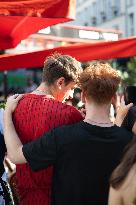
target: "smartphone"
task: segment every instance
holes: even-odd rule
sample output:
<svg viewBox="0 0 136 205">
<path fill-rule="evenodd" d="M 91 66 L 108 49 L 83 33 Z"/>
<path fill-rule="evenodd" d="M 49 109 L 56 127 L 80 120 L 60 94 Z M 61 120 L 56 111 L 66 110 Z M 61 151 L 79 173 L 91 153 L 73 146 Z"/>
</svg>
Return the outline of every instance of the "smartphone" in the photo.
<svg viewBox="0 0 136 205">
<path fill-rule="evenodd" d="M 136 86 L 128 86 L 125 88 L 124 97 L 126 106 L 127 104 L 132 103 L 135 105 L 136 105 Z"/>
</svg>

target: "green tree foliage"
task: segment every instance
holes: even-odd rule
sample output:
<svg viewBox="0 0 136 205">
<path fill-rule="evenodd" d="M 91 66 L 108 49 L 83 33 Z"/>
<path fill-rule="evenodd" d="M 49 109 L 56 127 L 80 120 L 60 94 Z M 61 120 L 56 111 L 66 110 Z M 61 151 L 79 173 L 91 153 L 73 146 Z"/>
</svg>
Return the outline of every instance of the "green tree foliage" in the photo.
<svg viewBox="0 0 136 205">
<path fill-rule="evenodd" d="M 3 109 L 1 108 L 5 109 L 5 103 L 3 102 L 1 103 L 0 104 L 0 109 Z"/>
<path fill-rule="evenodd" d="M 123 72 L 122 70 L 122 77 L 125 85 L 136 85 L 136 57 L 132 57 L 128 63 L 127 64 L 127 70 Z"/>
</svg>

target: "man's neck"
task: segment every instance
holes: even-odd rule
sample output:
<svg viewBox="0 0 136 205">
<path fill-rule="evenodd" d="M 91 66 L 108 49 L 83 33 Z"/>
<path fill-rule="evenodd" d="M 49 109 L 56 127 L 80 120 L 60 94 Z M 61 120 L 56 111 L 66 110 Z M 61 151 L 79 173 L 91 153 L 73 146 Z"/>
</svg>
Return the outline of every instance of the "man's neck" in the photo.
<svg viewBox="0 0 136 205">
<path fill-rule="evenodd" d="M 38 92 L 42 94 L 49 95 L 53 96 L 54 97 L 50 87 L 44 82 L 42 82 L 37 88 L 37 89 L 32 92 L 34 93 L 38 93 Z"/>
<path fill-rule="evenodd" d="M 95 122 L 102 123 L 110 123 L 109 112 L 110 114 L 110 104 L 105 105 L 101 105 L 95 104 L 93 102 L 91 103 L 86 103 L 86 115 L 85 120 L 89 119 L 91 122 L 91 120 Z"/>
</svg>

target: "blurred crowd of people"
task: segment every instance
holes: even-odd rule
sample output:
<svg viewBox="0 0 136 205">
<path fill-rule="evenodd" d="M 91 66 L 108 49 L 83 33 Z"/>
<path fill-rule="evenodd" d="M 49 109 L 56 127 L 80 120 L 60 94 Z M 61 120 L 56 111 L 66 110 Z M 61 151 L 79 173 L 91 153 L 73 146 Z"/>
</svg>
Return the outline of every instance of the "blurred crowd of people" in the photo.
<svg viewBox="0 0 136 205">
<path fill-rule="evenodd" d="M 8 98 L 4 114 L 4 134 L 3 131 L 3 110 L 1 110 L 0 135 L 0 165 L 1 169 L 0 176 L 0 204 L 5 205 L 86 205 L 123 205 L 136 204 L 136 136 L 136 111 L 135 86 L 130 87 L 133 92 L 130 99 L 128 92 L 125 98 L 117 94 L 118 89 L 121 79 L 117 71 L 106 63 L 98 63 L 90 65 L 83 71 L 80 62 L 68 55 L 63 55 L 56 53 L 47 58 L 44 63 L 42 83 L 38 86 L 30 79 L 23 95 L 16 94 Z M 16 163 L 16 173 L 14 172 L 14 178 L 8 182 L 3 162 L 6 155 L 14 165 Z M 6 165 L 13 171 L 7 160 Z M 11 188 L 9 187 L 10 182 Z"/>
<path fill-rule="evenodd" d="M 22 86 L 13 86 L 7 89 L 7 91 L 6 95 L 9 96 L 14 95 L 16 93 L 20 93 L 18 94 L 25 93 L 29 93 L 36 89 L 37 88 L 37 84 L 33 82 L 34 81 L 30 78 L 28 78 L 26 82 L 26 86 L 20 87 Z M 5 95 L 3 86 L 1 86 L 0 91 L 0 102 L 4 102 L 5 99 L 4 96 Z"/>
</svg>

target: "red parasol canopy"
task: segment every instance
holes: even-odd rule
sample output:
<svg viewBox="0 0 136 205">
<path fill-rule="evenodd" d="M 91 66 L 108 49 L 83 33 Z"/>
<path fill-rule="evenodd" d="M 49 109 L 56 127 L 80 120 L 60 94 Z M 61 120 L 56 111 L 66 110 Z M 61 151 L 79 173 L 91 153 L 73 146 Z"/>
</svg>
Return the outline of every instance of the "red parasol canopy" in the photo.
<svg viewBox="0 0 136 205">
<path fill-rule="evenodd" d="M 11 48 L 15 47 L 20 41 L 24 39 L 31 34 L 34 33 L 43 28 L 56 24 L 74 19 L 75 15 L 75 0 L 21 0 L 11 0 L 9 1 L 5 0 L 1 0 L 0 3 L 0 49 L 4 49 Z"/>
<path fill-rule="evenodd" d="M 9 54 L 1 55 L 0 58 L 0 69 L 1 71 L 6 70 L 11 70 L 19 68 L 29 68 L 43 66 L 43 63 L 46 57 L 52 53 L 56 51 L 57 51 L 63 54 L 68 54 L 74 57 L 80 61 L 87 61 L 99 59 L 108 59 L 125 57 L 134 56 L 136 55 L 136 37 L 134 38 L 128 38 L 110 42 L 103 42 L 82 44 L 64 47 L 57 47 L 57 48 L 40 51 L 29 53 L 13 55 Z"/>
</svg>

